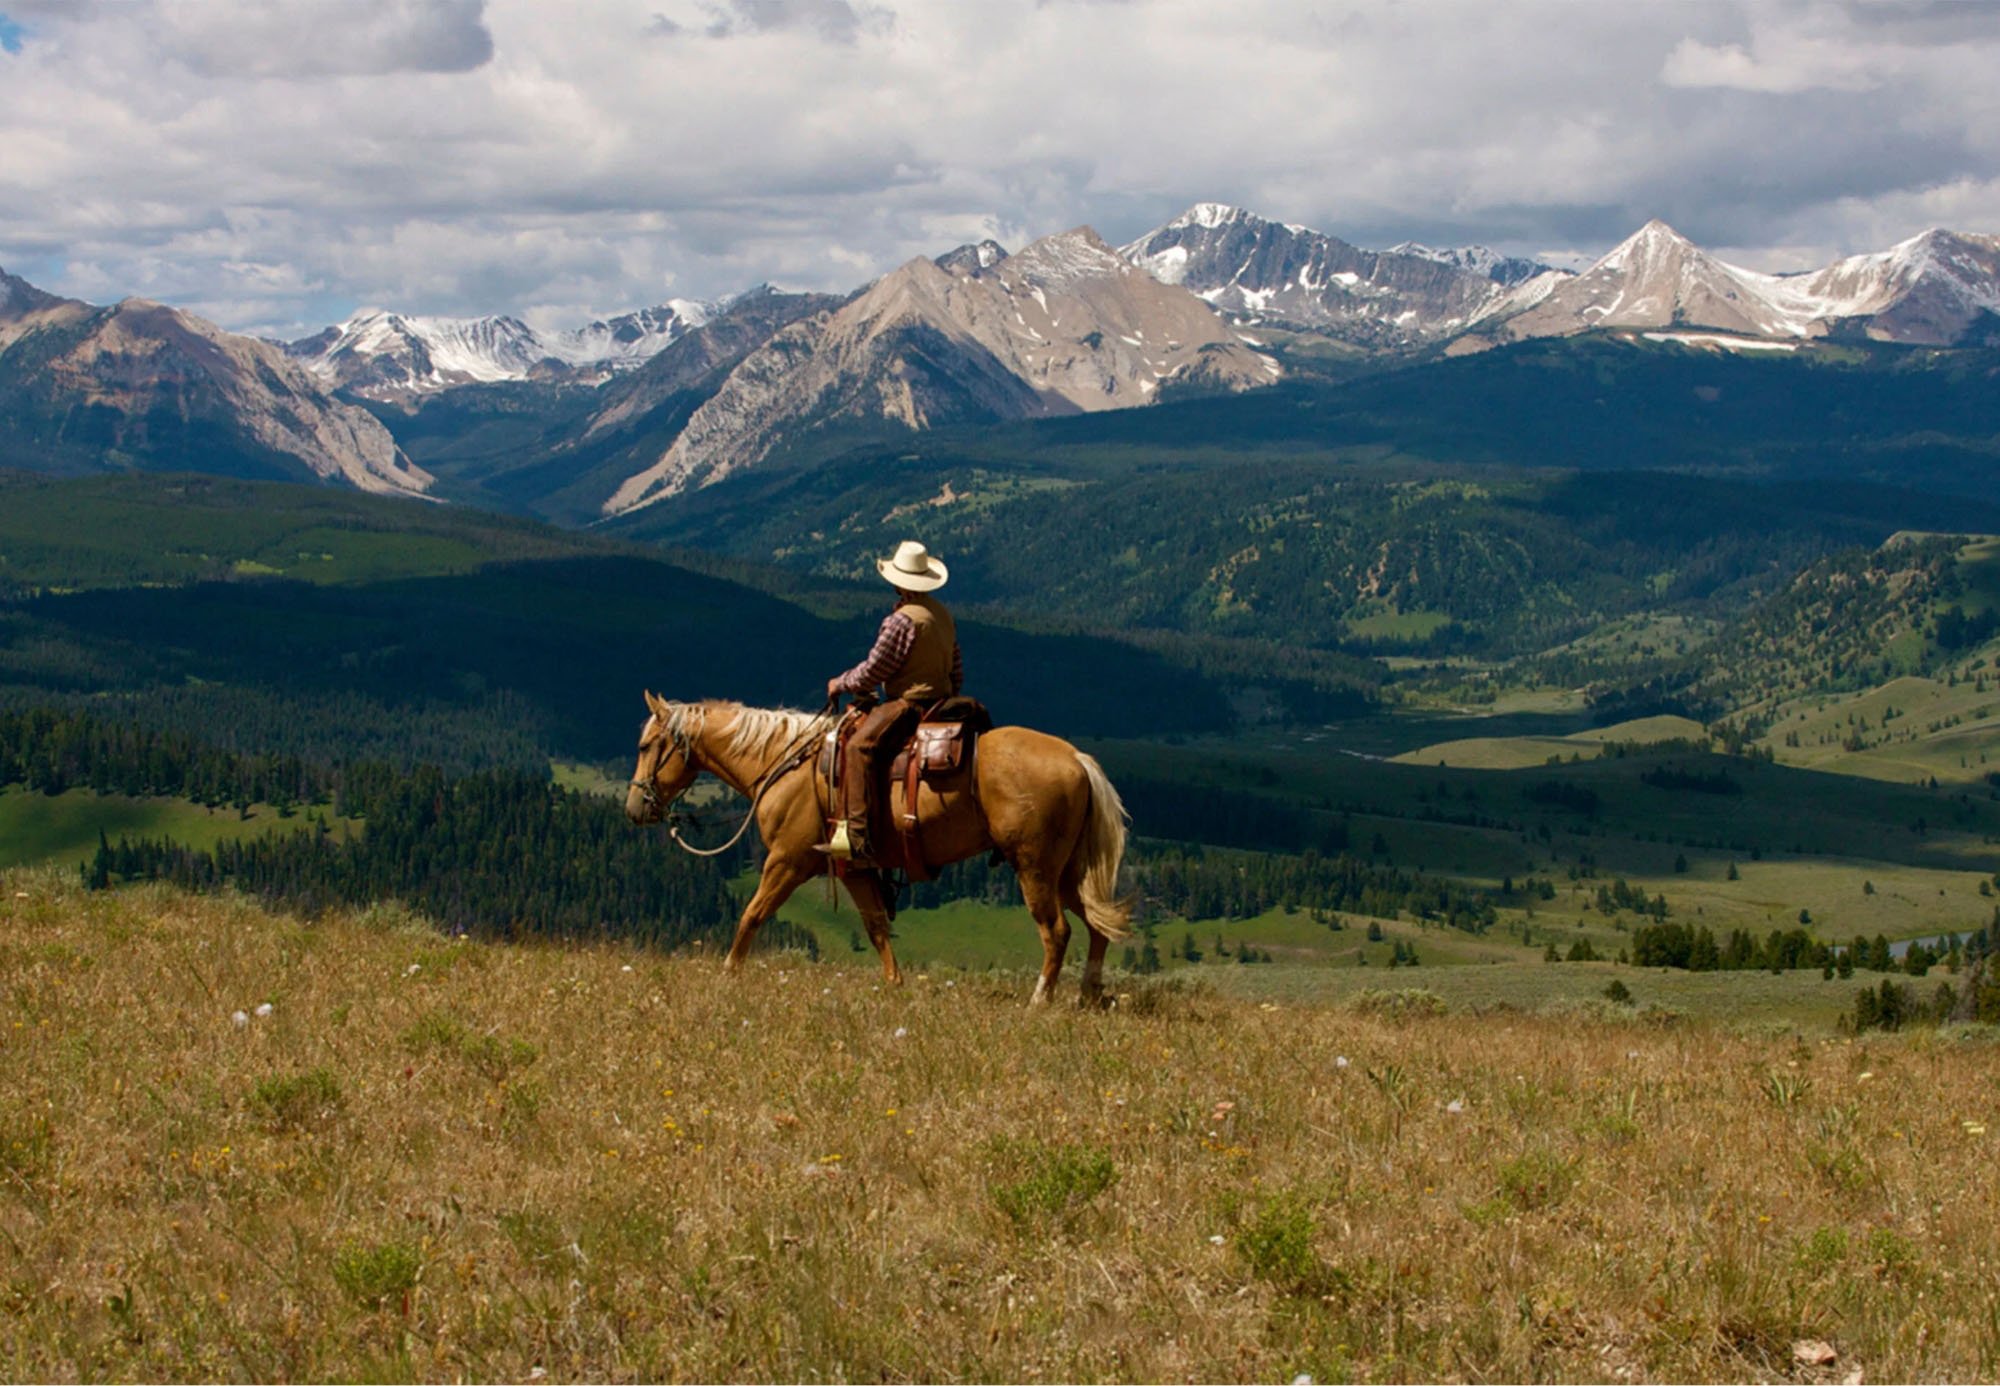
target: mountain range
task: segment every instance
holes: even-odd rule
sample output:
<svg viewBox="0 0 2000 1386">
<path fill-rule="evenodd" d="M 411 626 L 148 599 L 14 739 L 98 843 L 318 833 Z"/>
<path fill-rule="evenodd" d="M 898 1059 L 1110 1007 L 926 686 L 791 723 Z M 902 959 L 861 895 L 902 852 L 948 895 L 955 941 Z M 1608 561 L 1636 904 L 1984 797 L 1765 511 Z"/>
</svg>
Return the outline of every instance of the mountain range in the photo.
<svg viewBox="0 0 2000 1386">
<path fill-rule="evenodd" d="M 621 515 L 856 436 L 1091 413 L 1149 405 L 1177 393 L 1250 391 L 1338 359 L 1425 362 L 1541 339 L 1610 332 L 1698 349 L 1794 353 L 1828 341 L 1956 347 L 2000 344 L 2000 238 L 1937 230 L 1803 274 L 1769 275 L 1724 263 L 1656 220 L 1578 273 L 1473 247 L 1439 250 L 1408 242 L 1381 252 L 1225 205 L 1205 202 L 1117 250 L 1083 226 L 1008 252 L 992 240 L 913 260 L 848 295 L 790 294 L 765 286 L 713 304 L 679 300 L 551 334 L 509 316 L 445 318 L 372 310 L 286 346 L 232 334 L 177 309 L 133 299 L 106 309 L 54 296 L 0 273 L 0 462 L 46 472 L 193 465 L 251 475 L 309 475 L 394 494 L 440 491 L 578 519 Z M 422 437 L 421 467 L 397 447 Z"/>
<path fill-rule="evenodd" d="M 373 400 L 398 400 L 463 384 L 518 380 L 548 380 L 599 383 L 613 373 L 637 367 L 714 314 L 719 305 L 688 300 L 673 300 L 565 332 L 543 335 L 512 316 L 458 318 L 404 315 L 377 308 L 363 309 L 343 323 L 308 338 L 285 344 L 285 350 L 328 385 Z"/>
<path fill-rule="evenodd" d="M 657 462 L 627 479 L 603 504 L 605 514 L 620 514 L 717 480 L 762 459 L 800 433 L 845 422 L 895 423 L 916 431 L 943 423 L 1022 419 L 1150 404 L 1166 386 L 1250 389 L 1279 377 L 1278 363 L 1245 344 L 1217 315 L 1191 294 L 1140 272 L 1085 226 L 1035 242 L 1011 257 L 989 243 L 906 263 L 840 307 L 789 326 L 745 359 L 697 410 Z"/>
<path fill-rule="evenodd" d="M 1931 230 L 1880 253 L 1849 257 L 1810 273 L 1771 276 L 1733 266 L 1708 255 L 1664 223 L 1655 219 L 1581 274 L 1545 273 L 1505 291 L 1476 315 L 1460 348 L 1612 328 L 1700 329 L 1758 340 L 1758 348 L 1817 338 L 1857 339 L 1942 347 L 2000 342 L 2000 238 Z"/>
<path fill-rule="evenodd" d="M 133 297 L 106 308 L 51 295 L 0 271 L 0 465 L 63 473 L 142 466 L 214 471 L 272 479 L 338 481 L 377 494 L 421 495 L 434 479 L 404 456 L 387 429 L 364 409 L 335 397 L 278 346 L 230 332 L 176 308 Z"/>
</svg>

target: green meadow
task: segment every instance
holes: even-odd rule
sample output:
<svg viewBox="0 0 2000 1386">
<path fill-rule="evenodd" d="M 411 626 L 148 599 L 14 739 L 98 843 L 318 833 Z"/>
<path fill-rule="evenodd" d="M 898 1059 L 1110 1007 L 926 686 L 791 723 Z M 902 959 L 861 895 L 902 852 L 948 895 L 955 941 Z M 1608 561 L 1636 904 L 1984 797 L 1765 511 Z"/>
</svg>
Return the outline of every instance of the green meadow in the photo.
<svg viewBox="0 0 2000 1386">
<path fill-rule="evenodd" d="M 52 796 L 11 787 L 0 789 L 0 868 L 45 863 L 76 865 L 95 854 L 101 835 L 114 843 L 121 837 L 167 838 L 200 849 L 276 831 L 299 831 L 312 826 L 313 818 L 301 813 L 286 818 L 270 805 L 254 804 L 241 814 L 234 807 L 210 808 L 183 800 L 102 795 L 83 788 Z M 333 819 L 334 831 L 358 830 L 358 821 Z"/>
</svg>

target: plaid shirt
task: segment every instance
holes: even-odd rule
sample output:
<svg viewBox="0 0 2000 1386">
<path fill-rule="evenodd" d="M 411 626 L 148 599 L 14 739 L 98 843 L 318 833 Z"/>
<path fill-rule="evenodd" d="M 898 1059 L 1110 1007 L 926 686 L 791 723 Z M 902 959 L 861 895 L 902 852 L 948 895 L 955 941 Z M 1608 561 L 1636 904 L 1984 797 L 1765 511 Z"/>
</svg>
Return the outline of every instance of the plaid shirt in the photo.
<svg viewBox="0 0 2000 1386">
<path fill-rule="evenodd" d="M 866 693 L 900 672 L 916 640 L 916 624 L 900 610 L 894 610 L 883 619 L 873 646 L 862 662 L 839 678 L 840 690 L 853 694 Z M 951 679 L 952 691 L 956 694 L 963 686 L 962 653 L 954 642 Z"/>
</svg>

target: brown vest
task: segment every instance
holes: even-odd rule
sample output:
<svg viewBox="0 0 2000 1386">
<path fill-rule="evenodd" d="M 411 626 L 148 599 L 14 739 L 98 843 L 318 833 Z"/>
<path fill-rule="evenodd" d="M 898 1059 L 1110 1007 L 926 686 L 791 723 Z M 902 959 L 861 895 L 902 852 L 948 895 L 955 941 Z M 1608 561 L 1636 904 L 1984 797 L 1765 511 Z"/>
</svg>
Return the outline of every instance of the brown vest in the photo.
<svg viewBox="0 0 2000 1386">
<path fill-rule="evenodd" d="M 915 626 L 915 639 L 902 669 L 885 681 L 886 696 L 927 704 L 953 694 L 951 677 L 956 640 L 954 618 L 942 603 L 928 594 L 908 594 L 897 609 Z"/>
</svg>

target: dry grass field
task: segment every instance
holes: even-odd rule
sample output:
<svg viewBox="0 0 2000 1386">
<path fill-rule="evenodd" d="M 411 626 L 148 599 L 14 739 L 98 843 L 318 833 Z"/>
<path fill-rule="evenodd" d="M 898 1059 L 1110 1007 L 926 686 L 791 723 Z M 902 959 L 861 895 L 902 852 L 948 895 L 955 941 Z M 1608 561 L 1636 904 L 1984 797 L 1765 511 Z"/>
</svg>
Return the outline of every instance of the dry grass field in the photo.
<svg viewBox="0 0 2000 1386">
<path fill-rule="evenodd" d="M 0 873 L 0 1376 L 12 1379 L 1025 1379 L 1990 1380 L 2000 1373 L 2000 1064 L 1980 1036 L 1764 1037 L 1693 1023 L 1262 1002 L 1171 988 L 1135 991 L 1112 1013 L 1024 1009 L 1025 984 L 994 974 L 926 974 L 889 993 L 869 970 L 767 954 L 735 981 L 709 962 L 620 949 L 452 943 L 392 908 L 302 923 L 237 900 L 142 889 L 85 896 L 64 873 Z"/>
</svg>

